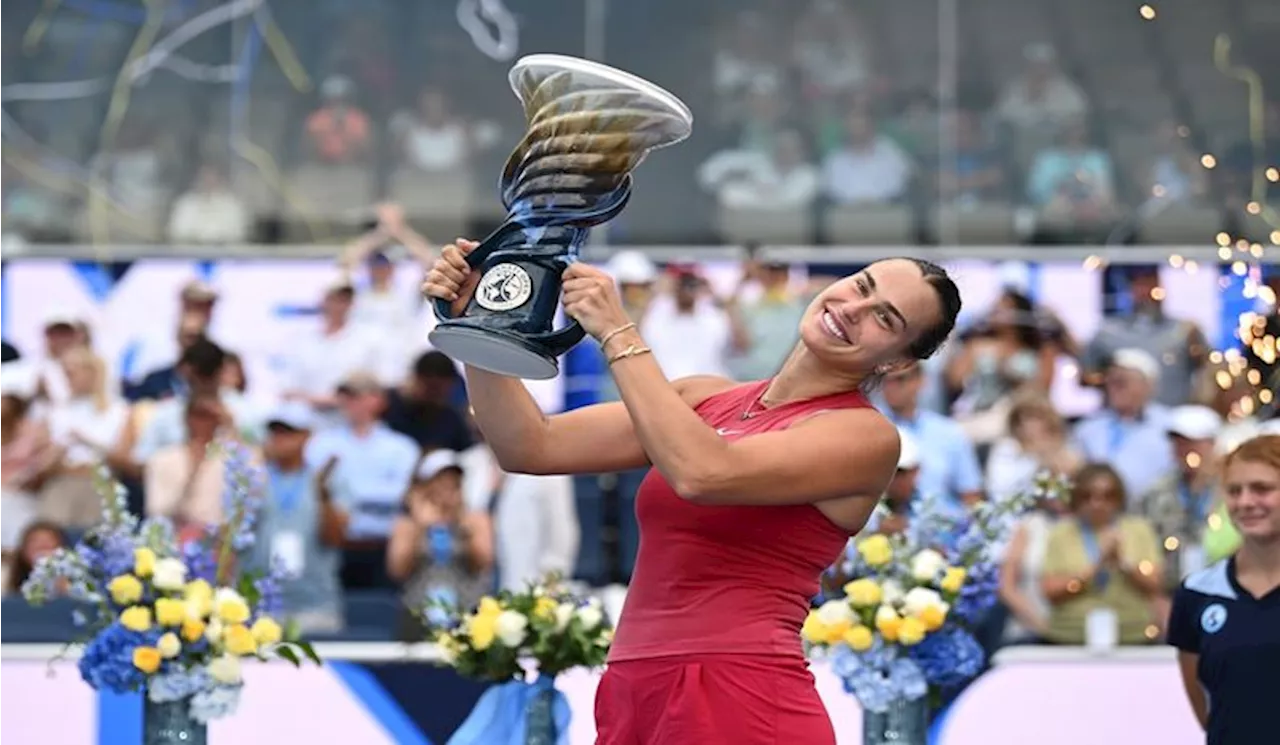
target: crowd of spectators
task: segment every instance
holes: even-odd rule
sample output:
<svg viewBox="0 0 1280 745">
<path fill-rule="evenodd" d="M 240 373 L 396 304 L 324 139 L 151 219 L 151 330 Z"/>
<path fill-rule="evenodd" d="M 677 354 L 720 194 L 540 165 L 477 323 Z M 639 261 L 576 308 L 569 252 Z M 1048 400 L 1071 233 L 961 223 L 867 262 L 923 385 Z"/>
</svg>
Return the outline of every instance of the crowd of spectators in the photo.
<svg viewBox="0 0 1280 745">
<path fill-rule="evenodd" d="M 1088 240 L 1106 237 L 1126 221 L 1177 206 L 1241 212 L 1257 196 L 1254 176 L 1280 164 L 1280 106 L 1273 99 L 1251 115 L 1243 88 L 1191 75 L 1211 67 L 1211 49 L 1182 43 L 1197 21 L 1171 13 L 1150 34 L 1136 12 L 1106 30 L 1115 42 L 1140 46 L 1136 70 L 1093 58 L 1099 51 L 1070 29 L 1112 23 L 1103 3 L 1081 3 L 1059 29 L 1052 9 L 1035 4 L 1010 16 L 1009 39 L 957 25 L 958 55 L 929 69 L 895 44 L 899 28 L 928 30 L 939 22 L 936 8 L 815 0 L 795 4 L 759 0 L 709 8 L 672 25 L 670 54 L 635 53 L 628 13 L 613 13 L 604 34 L 620 41 L 606 60 L 649 76 L 690 100 L 697 120 L 695 139 L 646 163 L 647 179 L 616 230 L 618 240 L 765 239 L 730 227 L 739 213 L 814 213 L 900 208 L 921 214 L 940 207 L 966 214 L 996 207 L 1025 214 L 1036 228 L 993 241 L 1061 233 Z M 490 184 L 521 131 L 520 110 L 501 79 L 506 67 L 437 30 L 431 11 L 382 2 L 361 13 L 282 19 L 284 25 L 333 42 L 324 46 L 296 37 L 315 88 L 305 94 L 264 73 L 255 77 L 248 121 L 225 122 L 245 107 L 181 81 L 167 80 L 112 141 L 99 142 L 83 118 L 58 116 L 58 103 L 12 107 L 13 137 L 6 136 L 4 215 L 36 236 L 79 237 L 92 233 L 187 244 L 316 239 L 322 235 L 357 233 L 367 207 L 384 197 L 402 202 L 419 225 L 484 225 L 500 211 Z M 521 20 L 537 51 L 576 52 L 581 39 L 535 15 Z M 39 63 L 52 69 L 77 54 L 75 45 L 52 33 Z M 67 150 L 85 176 L 62 190 L 53 164 Z M 414 29 L 433 28 L 431 42 L 411 52 L 397 41 Z M 843 242 L 838 228 L 799 231 L 797 241 Z M 1202 100 L 1238 93 L 1238 106 L 1203 111 Z M 91 178 L 110 208 L 88 205 L 83 182 Z M 1268 49 L 1241 42 L 1236 53 L 1265 60 Z M 1247 124 L 1258 114 L 1265 142 L 1255 148 Z M 1243 22 L 1222 8 L 1215 17 L 1227 31 Z M 1156 81 L 1126 100 L 1128 80 Z M 930 240 L 930 231 L 907 231 L 901 241 Z M 999 15 L 1002 0 L 989 0 L 980 11 Z M 933 36 L 919 61 L 939 55 Z M 670 210 L 702 200 L 708 210 Z M 659 20 L 679 8 L 652 7 Z M 18 56 L 14 65 L 27 70 L 36 64 Z M 40 145 L 67 138 L 74 146 Z"/>
<path fill-rule="evenodd" d="M 102 462 L 128 487 L 134 511 L 171 518 L 186 536 L 222 519 L 224 460 L 212 443 L 229 436 L 248 443 L 268 470 L 268 484 L 257 561 L 281 561 L 296 577 L 285 598 L 307 629 L 342 632 L 344 592 L 402 593 L 468 601 L 496 585 L 511 588 L 553 570 L 592 584 L 626 583 L 638 539 L 632 504 L 642 471 L 598 479 L 506 474 L 498 470 L 468 414 L 457 365 L 441 353 L 406 345 L 406 329 L 419 321 L 419 300 L 396 289 L 396 272 L 420 273 L 434 252 L 388 204 L 374 230 L 350 243 L 318 305 L 314 331 L 293 341 L 280 395 L 265 401 L 246 378 L 235 336 L 212 338 L 209 329 L 220 304 L 218 288 L 193 280 L 180 288 L 181 317 L 155 370 L 121 381 L 94 349 L 92 320 L 55 312 L 44 321 L 44 349 L 5 350 L 3 437 L 6 589 L 16 590 L 35 558 L 80 534 L 99 519 L 94 467 Z M 1073 497 L 1030 514 L 1009 542 L 1002 591 L 1012 636 L 1079 642 L 1089 608 L 1112 603 L 1121 617 L 1123 642 L 1147 642 L 1161 634 L 1160 608 L 1177 579 L 1204 562 L 1200 543 L 1216 507 L 1216 458 L 1259 428 L 1274 427 L 1274 361 L 1238 350 L 1214 351 L 1193 323 L 1166 314 L 1155 268 L 1130 269 L 1128 310 L 1107 317 L 1093 339 L 1075 339 L 1050 310 L 1033 302 L 1015 282 L 958 334 L 938 360 L 887 377 L 874 395 L 874 403 L 899 426 L 905 443 L 900 478 L 886 495 L 891 514 L 870 529 L 905 530 L 925 494 L 957 514 L 984 500 L 1000 501 L 1028 488 L 1037 473 L 1049 469 L 1075 478 Z M 656 265 L 641 252 L 621 252 L 607 266 L 620 285 L 625 304 L 669 378 L 712 373 L 747 381 L 770 376 L 795 344 L 799 319 L 813 294 L 832 280 L 777 263 L 748 261 L 729 291 L 717 293 L 696 264 Z M 1064 591 L 1053 582 L 1094 558 L 1078 532 L 1093 523 L 1123 527 L 1098 545 L 1146 568 L 1136 576 L 1118 575 L 1103 597 Z M 619 533 L 617 566 L 601 566 L 602 543 Z M 620 514 L 603 519 L 601 499 L 619 499 Z M 605 376 L 595 392 L 600 401 L 616 397 Z M 408 618 L 396 630 L 409 635 L 417 628 Z M 562 404 L 541 401 L 550 413 Z"/>
</svg>

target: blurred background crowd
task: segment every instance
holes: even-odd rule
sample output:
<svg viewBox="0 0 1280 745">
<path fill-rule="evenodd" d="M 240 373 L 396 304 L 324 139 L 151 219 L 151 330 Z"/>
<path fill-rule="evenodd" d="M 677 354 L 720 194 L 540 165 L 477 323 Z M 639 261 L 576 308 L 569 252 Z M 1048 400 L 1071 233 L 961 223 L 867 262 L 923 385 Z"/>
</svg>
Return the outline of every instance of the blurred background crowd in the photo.
<svg viewBox="0 0 1280 745">
<path fill-rule="evenodd" d="M 1075 479 L 1070 498 L 1028 514 L 1002 552 L 1001 605 L 986 642 L 1083 643 L 1090 610 L 1114 608 L 1125 645 L 1161 639 L 1170 589 L 1231 539 L 1215 494 L 1218 458 L 1252 433 L 1276 429 L 1278 272 L 1258 259 L 1279 240 L 1265 186 L 1280 179 L 1280 103 L 1215 65 L 1215 35 L 1231 34 L 1230 60 L 1275 82 L 1280 9 L 1265 0 L 1166 0 L 1155 7 L 1091 0 L 643 2 L 541 0 L 508 4 L 522 50 L 588 54 L 668 86 L 695 110 L 695 137 L 640 167 L 632 205 L 600 234 L 612 245 L 875 245 L 927 256 L 935 244 L 1008 245 L 1008 259 L 1033 260 L 1039 243 L 1204 245 L 1249 262 L 1255 309 L 1226 346 L 1165 306 L 1167 293 L 1153 264 L 1112 268 L 1104 319 L 1094 335 L 1081 339 L 1011 271 L 994 305 L 976 310 L 938 359 L 884 380 L 874 400 L 903 432 L 903 460 L 873 531 L 902 532 L 925 493 L 957 512 L 1022 491 L 1046 468 Z M 400 598 L 430 596 L 467 602 L 555 570 L 620 597 L 638 544 L 633 505 L 641 472 L 571 478 L 502 473 L 467 413 L 465 390 L 453 360 L 410 341 L 428 314 L 396 275 L 420 275 L 443 240 L 483 235 L 503 218 L 493 182 L 523 127 L 501 53 L 504 19 L 488 17 L 483 43 L 452 2 L 274 2 L 269 25 L 234 18 L 197 37 L 163 62 L 135 54 L 134 29 L 154 22 L 163 34 L 224 3 L 174 0 L 162 18 L 133 3 L 47 16 L 45 3 L 14 0 L 4 7 L 4 223 L 6 256 L 58 257 L 83 244 L 118 266 L 110 247 L 129 244 L 152 256 L 255 245 L 250 255 L 269 258 L 286 243 L 331 246 L 335 278 L 314 301 L 313 326 L 287 346 L 279 390 L 257 391 L 242 350 L 253 328 L 215 323 L 224 289 L 195 277 L 175 285 L 178 326 L 155 331 L 148 361 L 123 375 L 95 343 L 94 318 L 50 307 L 39 344 L 4 345 L 3 486 L 4 592 L 12 595 L 37 559 L 96 523 L 95 464 L 104 463 L 128 486 L 132 510 L 169 517 L 193 534 L 222 517 L 223 460 L 207 446 L 224 435 L 251 443 L 269 470 L 258 557 L 292 568 L 284 600 L 308 631 L 356 639 L 415 638 Z M 830 272 L 751 254 L 726 285 L 709 282 L 697 261 L 657 261 L 645 250 L 620 250 L 607 263 L 667 377 L 712 373 L 749 381 L 771 375 L 794 344 L 799 315 Z M 1144 568 L 1074 592 L 1055 581 L 1120 557 Z M 605 374 L 592 382 L 591 401 L 616 397 Z M 1093 543 L 1089 526 L 1118 526 Z"/>
</svg>

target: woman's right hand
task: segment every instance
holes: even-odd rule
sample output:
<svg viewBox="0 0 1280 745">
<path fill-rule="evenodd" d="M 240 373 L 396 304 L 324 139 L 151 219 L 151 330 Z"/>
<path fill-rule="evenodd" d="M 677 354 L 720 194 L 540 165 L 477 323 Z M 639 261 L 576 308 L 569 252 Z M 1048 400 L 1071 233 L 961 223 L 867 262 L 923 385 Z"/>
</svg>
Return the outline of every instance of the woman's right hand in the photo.
<svg viewBox="0 0 1280 745">
<path fill-rule="evenodd" d="M 479 280 L 479 274 L 475 273 L 467 263 L 466 256 L 479 246 L 478 242 L 458 238 L 455 243 L 444 246 L 439 257 L 429 271 L 422 287 L 425 296 L 435 299 L 442 299 L 452 303 L 452 311 L 455 316 L 461 313 L 470 299 Z"/>
</svg>

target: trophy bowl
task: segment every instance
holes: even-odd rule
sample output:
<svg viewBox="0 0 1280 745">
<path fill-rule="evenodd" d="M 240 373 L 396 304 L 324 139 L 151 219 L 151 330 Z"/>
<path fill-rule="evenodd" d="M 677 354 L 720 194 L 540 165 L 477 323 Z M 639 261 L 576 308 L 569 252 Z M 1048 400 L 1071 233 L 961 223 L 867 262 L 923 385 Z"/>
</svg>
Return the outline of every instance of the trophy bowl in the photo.
<svg viewBox="0 0 1280 745">
<path fill-rule="evenodd" d="M 481 275 L 473 295 L 456 316 L 449 301 L 434 300 L 434 310 L 440 322 L 428 337 L 433 346 L 456 360 L 491 372 L 527 379 L 550 379 L 559 373 L 557 359 L 585 337 L 582 328 L 573 320 L 561 329 L 554 328 L 561 292 L 561 276 L 569 264 L 577 260 L 592 227 L 609 221 L 625 208 L 632 190 L 632 172 L 650 151 L 680 142 L 691 134 L 692 114 L 677 97 L 648 81 L 600 63 L 562 55 L 538 54 L 520 58 L 509 72 L 509 83 L 523 106 L 527 125 L 525 134 L 507 160 L 500 179 L 500 196 L 508 214 L 502 225 L 479 244 L 466 260 Z"/>
</svg>

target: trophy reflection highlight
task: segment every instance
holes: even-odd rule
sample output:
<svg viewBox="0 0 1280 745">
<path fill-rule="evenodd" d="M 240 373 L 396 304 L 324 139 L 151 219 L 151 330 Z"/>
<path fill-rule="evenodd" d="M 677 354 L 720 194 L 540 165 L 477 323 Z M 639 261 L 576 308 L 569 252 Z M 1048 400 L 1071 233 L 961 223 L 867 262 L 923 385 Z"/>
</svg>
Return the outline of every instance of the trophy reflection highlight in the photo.
<svg viewBox="0 0 1280 745">
<path fill-rule="evenodd" d="M 529 379 L 549 379 L 558 373 L 557 359 L 581 340 L 585 334 L 576 322 L 554 330 L 561 291 L 561 274 L 579 255 L 592 227 L 609 221 L 625 208 L 632 190 L 631 173 L 651 150 L 674 144 L 690 136 L 692 113 L 678 98 L 650 82 L 599 63 L 560 55 L 530 55 L 519 60 L 508 74 L 511 85 L 524 107 L 528 131 L 505 163 L 499 190 L 508 218 L 467 257 L 481 277 L 473 296 L 456 318 L 449 303 L 436 299 L 434 309 L 441 322 L 428 337 L 436 348 L 455 359 L 495 373 Z"/>
</svg>

